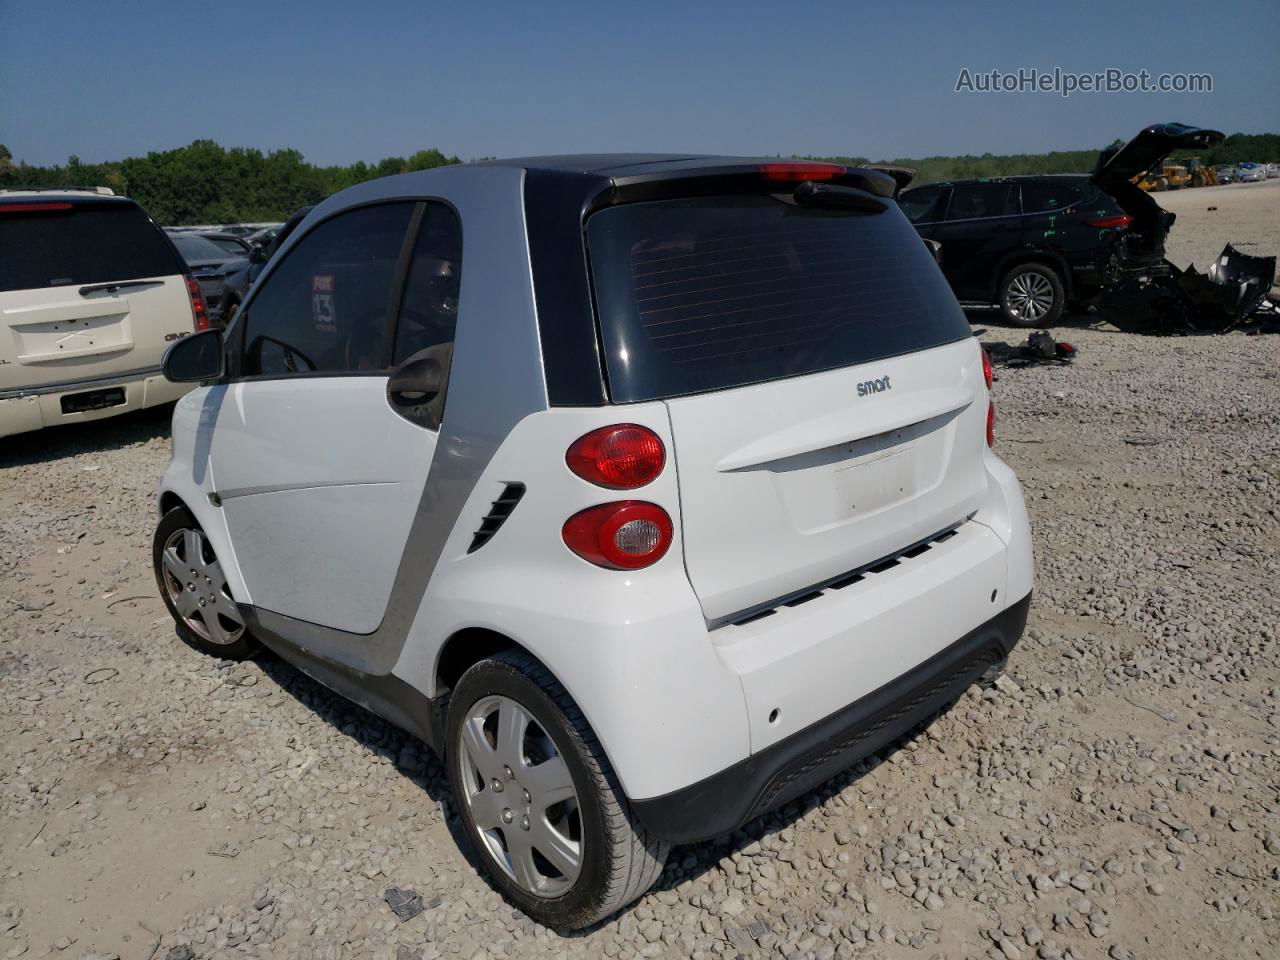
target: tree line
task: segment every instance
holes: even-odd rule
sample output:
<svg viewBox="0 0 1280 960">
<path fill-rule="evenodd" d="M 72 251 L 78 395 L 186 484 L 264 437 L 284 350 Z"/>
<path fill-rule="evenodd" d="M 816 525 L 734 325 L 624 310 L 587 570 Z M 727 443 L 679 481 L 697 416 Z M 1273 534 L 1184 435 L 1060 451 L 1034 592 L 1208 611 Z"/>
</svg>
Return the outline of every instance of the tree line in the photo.
<svg viewBox="0 0 1280 960">
<path fill-rule="evenodd" d="M 199 140 L 185 147 L 99 164 L 84 163 L 74 154 L 65 164 L 45 167 L 14 161 L 8 149 L 0 144 L 0 187 L 27 186 L 52 187 L 79 186 L 104 186 L 138 201 L 158 223 L 169 225 L 283 221 L 300 207 L 315 203 L 337 191 L 374 178 L 459 163 L 460 159 L 435 149 L 421 150 L 408 157 L 389 157 L 372 164 L 361 161 L 347 166 L 317 166 L 306 162 L 299 150 L 287 149 L 268 152 L 247 148 L 225 148 L 212 141 Z"/>
<path fill-rule="evenodd" d="M 0 188 L 19 186 L 105 186 L 137 200 L 158 222 L 167 225 L 282 221 L 299 207 L 315 203 L 338 190 L 378 177 L 460 163 L 460 159 L 435 149 L 421 150 L 408 157 L 389 157 L 372 164 L 361 161 L 347 166 L 318 166 L 307 162 L 298 150 L 288 149 L 266 152 L 249 148 L 225 148 L 210 140 L 198 140 L 187 146 L 104 163 L 84 163 L 75 155 L 62 165 L 38 166 L 14 160 L 9 150 L 0 143 Z M 1028 154 L 938 156 L 877 161 L 916 168 L 916 184 L 945 180 L 1034 174 L 1085 173 L 1094 169 L 1099 149 Z M 1229 135 L 1222 144 L 1198 156 L 1203 163 L 1280 162 L 1280 134 L 1236 134 Z M 867 157 L 810 157 L 858 166 L 870 162 Z M 1188 158 L 1178 155 L 1173 162 L 1184 162 Z"/>
</svg>

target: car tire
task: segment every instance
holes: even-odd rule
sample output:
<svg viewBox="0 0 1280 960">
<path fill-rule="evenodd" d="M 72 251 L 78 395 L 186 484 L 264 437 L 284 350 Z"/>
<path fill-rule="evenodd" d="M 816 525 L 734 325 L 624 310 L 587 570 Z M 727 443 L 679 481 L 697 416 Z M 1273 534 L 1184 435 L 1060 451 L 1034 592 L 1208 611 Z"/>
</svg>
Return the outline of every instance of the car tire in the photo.
<svg viewBox="0 0 1280 960">
<path fill-rule="evenodd" d="M 1006 319 L 1013 325 L 1026 328 L 1041 328 L 1051 326 L 1059 319 L 1064 309 L 1066 297 L 1061 279 L 1053 268 L 1042 263 L 1030 262 L 1016 265 L 1008 270 L 1001 281 L 999 293 L 999 304 Z"/>
<path fill-rule="evenodd" d="M 255 655 L 259 646 L 248 630 L 227 585 L 217 556 L 199 524 L 186 508 L 178 507 L 167 512 L 158 524 L 153 540 L 153 565 L 159 590 L 183 640 L 203 653 L 226 660 L 242 660 Z"/>
<path fill-rule="evenodd" d="M 488 875 L 505 897 L 537 922 L 553 929 L 580 929 L 601 920 L 642 895 L 661 874 L 669 848 L 639 825 L 601 746 L 582 713 L 565 689 L 540 662 L 525 653 L 505 652 L 477 662 L 462 675 L 450 693 L 446 724 L 446 763 L 455 803 L 467 834 Z"/>
</svg>

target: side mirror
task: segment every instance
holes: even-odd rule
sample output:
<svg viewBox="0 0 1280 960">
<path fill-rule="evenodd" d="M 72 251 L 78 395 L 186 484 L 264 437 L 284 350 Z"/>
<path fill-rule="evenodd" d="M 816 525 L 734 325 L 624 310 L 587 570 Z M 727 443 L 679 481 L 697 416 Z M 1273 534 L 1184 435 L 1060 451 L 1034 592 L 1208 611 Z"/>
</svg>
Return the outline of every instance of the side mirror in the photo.
<svg viewBox="0 0 1280 960">
<path fill-rule="evenodd" d="M 939 266 L 943 265 L 943 253 L 942 244 L 938 241 L 927 238 L 923 238 L 924 243 Z"/>
<path fill-rule="evenodd" d="M 256 264 L 264 264 L 269 260 L 270 255 L 265 245 L 258 244 L 254 246 L 250 252 L 249 257 L 250 262 Z"/>
<path fill-rule="evenodd" d="M 222 330 L 206 330 L 180 339 L 172 344 L 166 351 L 162 360 L 162 372 L 166 379 L 174 383 L 200 382 L 218 379 L 223 374 L 224 358 Z"/>
</svg>

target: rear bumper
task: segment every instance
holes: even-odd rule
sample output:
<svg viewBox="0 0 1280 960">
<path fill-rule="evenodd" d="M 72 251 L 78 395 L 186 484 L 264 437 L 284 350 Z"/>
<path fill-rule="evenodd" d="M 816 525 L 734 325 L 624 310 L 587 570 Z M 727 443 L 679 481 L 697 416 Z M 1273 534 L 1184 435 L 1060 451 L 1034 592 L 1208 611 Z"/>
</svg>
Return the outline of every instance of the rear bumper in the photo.
<svg viewBox="0 0 1280 960">
<path fill-rule="evenodd" d="M 935 713 L 948 707 L 978 678 L 1008 657 L 1024 630 L 1031 598 L 1029 594 L 914 668 L 844 708 L 720 772 L 687 787 L 659 797 L 632 801 L 632 806 L 643 825 L 656 836 L 675 844 L 699 842 L 724 834 L 802 794 L 888 744 Z"/>
<path fill-rule="evenodd" d="M 170 383 L 156 369 L 91 379 L 0 391 L 0 437 L 36 430 L 55 425 L 101 419 L 174 401 L 189 391 L 193 385 Z M 81 401 L 102 394 L 104 405 L 96 407 Z"/>
</svg>

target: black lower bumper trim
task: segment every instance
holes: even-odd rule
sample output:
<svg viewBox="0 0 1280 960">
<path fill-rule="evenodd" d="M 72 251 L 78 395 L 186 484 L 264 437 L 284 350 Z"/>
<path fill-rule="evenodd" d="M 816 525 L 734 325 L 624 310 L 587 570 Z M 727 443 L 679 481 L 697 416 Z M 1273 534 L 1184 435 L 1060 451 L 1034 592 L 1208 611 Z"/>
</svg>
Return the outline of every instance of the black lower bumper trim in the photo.
<svg viewBox="0 0 1280 960">
<path fill-rule="evenodd" d="M 660 797 L 631 801 L 640 822 L 654 835 L 673 844 L 695 843 L 720 836 L 816 787 L 844 769 L 889 744 L 922 721 L 953 703 L 974 681 L 1009 656 L 1025 628 L 1031 598 L 1030 594 L 897 679 L 778 743 L 688 787 Z"/>
</svg>

